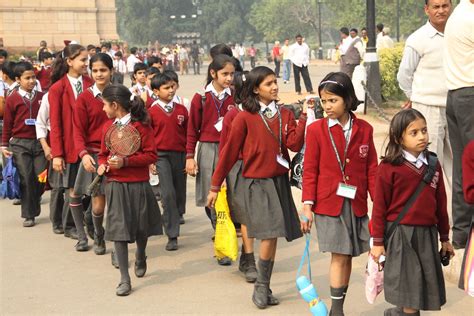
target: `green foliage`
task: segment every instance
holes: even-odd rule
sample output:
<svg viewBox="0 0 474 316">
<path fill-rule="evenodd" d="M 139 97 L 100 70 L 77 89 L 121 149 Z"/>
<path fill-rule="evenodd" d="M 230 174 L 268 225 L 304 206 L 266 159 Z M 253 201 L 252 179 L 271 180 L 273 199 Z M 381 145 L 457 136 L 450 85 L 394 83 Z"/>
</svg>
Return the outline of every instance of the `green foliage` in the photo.
<svg viewBox="0 0 474 316">
<path fill-rule="evenodd" d="M 396 100 L 400 100 L 404 98 L 404 94 L 399 87 L 397 79 L 397 74 L 401 60 L 403 55 L 404 43 L 397 43 L 394 48 L 380 49 L 378 53 L 379 57 L 379 63 L 381 79 L 381 88 L 382 94 L 385 99 Z"/>
</svg>

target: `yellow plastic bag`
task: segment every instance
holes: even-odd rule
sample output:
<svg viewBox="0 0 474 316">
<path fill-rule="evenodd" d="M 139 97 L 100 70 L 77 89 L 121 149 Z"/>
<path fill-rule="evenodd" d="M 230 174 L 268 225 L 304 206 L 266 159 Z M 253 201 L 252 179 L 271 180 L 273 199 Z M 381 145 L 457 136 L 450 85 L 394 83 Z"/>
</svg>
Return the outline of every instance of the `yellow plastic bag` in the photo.
<svg viewBox="0 0 474 316">
<path fill-rule="evenodd" d="M 238 252 L 238 244 L 235 227 L 230 217 L 230 212 L 227 201 L 226 188 L 221 188 L 220 192 L 219 192 L 215 206 L 217 220 L 214 245 L 215 255 L 218 259 L 229 257 L 233 261 L 237 260 Z"/>
</svg>

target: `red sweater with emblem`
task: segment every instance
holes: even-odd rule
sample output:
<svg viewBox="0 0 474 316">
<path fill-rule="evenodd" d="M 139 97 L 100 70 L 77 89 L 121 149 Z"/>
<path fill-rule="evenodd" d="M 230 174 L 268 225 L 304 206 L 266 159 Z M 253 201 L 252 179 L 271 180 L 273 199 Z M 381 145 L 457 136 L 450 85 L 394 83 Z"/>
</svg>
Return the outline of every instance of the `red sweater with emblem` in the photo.
<svg viewBox="0 0 474 316">
<path fill-rule="evenodd" d="M 321 119 L 308 126 L 307 131 L 303 170 L 303 180 L 302 201 L 314 201 L 313 210 L 316 214 L 332 216 L 339 216 L 341 212 L 344 198 L 336 194 L 339 183 L 343 182 L 342 175 L 330 138 L 328 130 L 328 119 Z M 345 180 L 347 184 L 357 187 L 356 195 L 352 201 L 352 208 L 356 216 L 361 217 L 367 215 L 367 191 L 374 197 L 376 167 L 377 167 L 377 155 L 373 141 L 373 128 L 369 123 L 356 117 L 352 114 L 353 122 L 351 135 L 347 152 L 345 171 Z M 345 136 L 342 128 L 338 123 L 330 129 L 342 162 L 344 158 Z"/>
<path fill-rule="evenodd" d="M 201 95 L 196 93 L 191 102 L 188 125 L 186 150 L 187 158 L 192 158 L 194 157 L 196 145 L 198 141 L 203 142 L 207 142 L 218 143 L 220 139 L 220 133 L 214 126 L 218 120 L 218 113 L 219 101 L 213 96 L 212 92 L 206 92 L 206 98 L 204 104 L 203 104 Z M 222 104 L 220 111 L 220 116 L 224 117 L 227 112 L 234 106 L 234 101 L 232 96 L 226 96 Z"/>
<path fill-rule="evenodd" d="M 31 113 L 30 110 L 30 102 L 21 96 L 18 90 L 14 90 L 6 99 L 6 101 L 3 119 L 2 146 L 8 147 L 10 138 L 12 137 L 30 139 L 36 139 L 36 134 L 35 125 L 25 125 L 25 119 L 36 119 L 40 106 L 43 95 L 41 92 L 35 92 L 35 95 L 31 101 Z"/>
<path fill-rule="evenodd" d="M 94 97 L 91 87 L 78 96 L 75 106 L 73 110 L 73 128 L 74 144 L 80 158 L 87 154 L 98 153 L 101 147 L 102 127 L 105 122 L 109 120 L 103 109 L 104 104 L 100 96 Z"/>
<path fill-rule="evenodd" d="M 419 169 L 409 162 L 405 160 L 401 165 L 393 165 L 389 163 L 381 163 L 377 170 L 376 185 L 374 202 L 372 214 L 372 235 L 374 239 L 374 245 L 380 246 L 383 245 L 386 222 L 394 222 L 410 197 L 415 191 L 417 186 L 422 179 L 424 172 L 427 167 L 426 165 Z M 425 186 L 416 200 L 403 218 L 400 223 L 404 225 L 423 226 L 430 226 L 437 225 L 441 241 L 449 241 L 449 222 L 447 210 L 447 200 L 441 167 L 438 161 L 437 170 L 431 182 Z"/>
<path fill-rule="evenodd" d="M 462 159 L 463 181 L 463 189 L 465 201 L 470 204 L 474 204 L 474 139 L 465 147 Z"/>
<path fill-rule="evenodd" d="M 50 134 L 51 148 L 53 158 L 62 157 L 66 163 L 74 163 L 78 161 L 78 152 L 74 145 L 73 126 L 73 111 L 76 101 L 74 95 L 73 89 L 66 74 L 61 79 L 54 83 L 50 88 L 48 98 L 50 106 L 50 116 L 51 130 Z M 93 80 L 86 76 L 82 76 L 83 84 L 83 91 L 93 85 Z"/>
<path fill-rule="evenodd" d="M 233 121 L 229 136 L 226 144 L 222 150 L 216 169 L 212 177 L 211 186 L 211 191 L 218 192 L 223 181 L 239 158 L 240 151 L 242 152 L 243 166 L 243 176 L 247 178 L 271 178 L 289 173 L 287 169 L 277 162 L 277 157 L 280 153 L 278 138 L 279 132 L 279 120 L 277 115 L 270 119 L 265 118 L 273 134 L 266 127 L 261 116 L 257 113 L 252 113 L 243 111 L 237 114 Z M 298 124 L 295 119 L 292 111 L 280 107 L 282 123 L 282 143 L 281 152 L 286 160 L 290 162 L 288 149 L 297 152 L 303 147 L 306 119 L 306 115 L 301 115 Z"/>
<path fill-rule="evenodd" d="M 188 119 L 188 113 L 186 108 L 182 104 L 175 103 L 172 112 L 168 113 L 156 102 L 148 111 L 151 119 L 151 126 L 153 127 L 155 144 L 158 151 L 167 151 L 186 152 L 186 139 Z"/>
<path fill-rule="evenodd" d="M 131 122 L 132 126 L 136 128 L 140 134 L 141 138 L 141 145 L 137 152 L 130 156 L 124 158 L 124 164 L 122 168 L 118 169 L 111 169 L 106 173 L 107 181 L 126 182 L 145 182 L 149 181 L 149 165 L 156 162 L 157 158 L 156 148 L 153 136 L 153 130 L 151 126 L 143 124 L 139 122 Z M 111 155 L 105 144 L 105 135 L 108 128 L 114 123 L 111 119 L 103 125 L 102 132 L 101 150 L 98 156 L 99 164 L 106 164 Z"/>
</svg>

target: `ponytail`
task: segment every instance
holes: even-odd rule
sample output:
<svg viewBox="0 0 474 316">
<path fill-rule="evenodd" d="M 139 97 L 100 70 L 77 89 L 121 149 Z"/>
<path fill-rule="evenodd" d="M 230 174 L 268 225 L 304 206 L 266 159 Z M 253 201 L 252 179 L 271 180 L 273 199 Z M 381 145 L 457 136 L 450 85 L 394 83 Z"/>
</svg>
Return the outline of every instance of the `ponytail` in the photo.
<svg viewBox="0 0 474 316">
<path fill-rule="evenodd" d="M 123 85 L 119 84 L 110 84 L 103 89 L 102 95 L 103 99 L 109 102 L 116 102 L 120 106 L 127 112 L 131 114 L 131 120 L 134 122 L 140 122 L 144 124 L 149 124 L 149 118 L 148 113 L 145 107 L 145 104 L 141 98 L 136 96 L 130 92 L 128 88 Z"/>
<path fill-rule="evenodd" d="M 85 47 L 78 44 L 70 44 L 57 54 L 54 61 L 51 74 L 51 84 L 53 84 L 62 78 L 69 71 L 69 67 L 67 63 L 67 59 L 73 59 L 80 55 L 82 51 L 86 51 Z"/>
</svg>

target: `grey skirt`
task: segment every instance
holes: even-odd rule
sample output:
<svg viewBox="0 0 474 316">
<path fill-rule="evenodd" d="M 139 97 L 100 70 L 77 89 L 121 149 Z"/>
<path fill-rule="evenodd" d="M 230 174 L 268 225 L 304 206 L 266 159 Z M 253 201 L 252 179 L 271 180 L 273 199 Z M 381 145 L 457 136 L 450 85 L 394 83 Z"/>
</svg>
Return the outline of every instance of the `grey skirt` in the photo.
<svg viewBox="0 0 474 316">
<path fill-rule="evenodd" d="M 76 179 L 78 173 L 80 161 L 73 163 L 66 163 L 66 169 L 61 174 L 53 169 L 52 165 L 52 161 L 51 161 L 48 175 L 49 179 L 50 186 L 53 188 L 74 188 Z"/>
<path fill-rule="evenodd" d="M 74 187 L 74 193 L 79 196 L 87 195 L 87 190 L 89 185 L 90 185 L 97 175 L 97 173 L 91 173 L 85 170 L 85 169 L 81 160 L 79 167 Z M 105 186 L 106 180 L 104 179 L 102 180 L 99 190 L 92 196 L 105 195 Z M 97 154 L 92 154 L 93 159 L 97 162 Z"/>
<path fill-rule="evenodd" d="M 296 207 L 293 200 L 288 175 L 286 174 L 272 178 L 259 179 L 243 178 L 243 186 L 245 207 L 248 217 L 247 228 L 249 237 L 259 239 L 269 239 L 281 237 L 285 237 L 289 242 L 302 236 Z"/>
<path fill-rule="evenodd" d="M 242 160 L 238 160 L 233 167 L 226 179 L 227 191 L 227 198 L 231 214 L 232 222 L 247 225 L 248 220 L 248 216 L 245 209 L 244 194 L 244 179 L 242 175 L 243 165 Z"/>
<path fill-rule="evenodd" d="M 108 207 L 106 221 L 106 228 L 105 239 L 111 241 L 123 241 L 134 242 L 138 238 L 144 238 L 154 235 L 163 235 L 161 213 L 149 182 L 141 182 L 125 183 L 112 181 L 105 185 L 106 202 Z"/>
<path fill-rule="evenodd" d="M 446 296 L 444 279 L 438 249 L 438 234 L 436 226 L 418 226 L 398 225 L 391 237 L 388 239 L 386 249 L 386 260 L 384 270 L 384 291 L 386 301 L 396 306 L 400 306 L 407 307 L 419 310 L 440 310 L 440 307 L 446 303 Z M 388 223 L 387 229 L 394 223 Z"/>
<path fill-rule="evenodd" d="M 211 183 L 211 178 L 214 171 L 216 167 L 218 160 L 218 149 L 219 143 L 200 142 L 198 148 L 197 154 L 197 158 L 198 172 L 196 176 L 196 189 L 195 194 L 196 202 L 196 206 L 201 207 L 206 206 L 207 202 L 207 197 L 210 189 Z"/>
<path fill-rule="evenodd" d="M 331 216 L 315 214 L 315 224 L 317 233 L 319 249 L 320 252 L 328 252 L 349 255 L 355 257 L 370 250 L 369 243 L 370 234 L 368 228 L 368 216 L 360 217 L 356 217 L 352 210 L 350 199 L 345 198 L 343 204 L 340 216 Z"/>
</svg>

